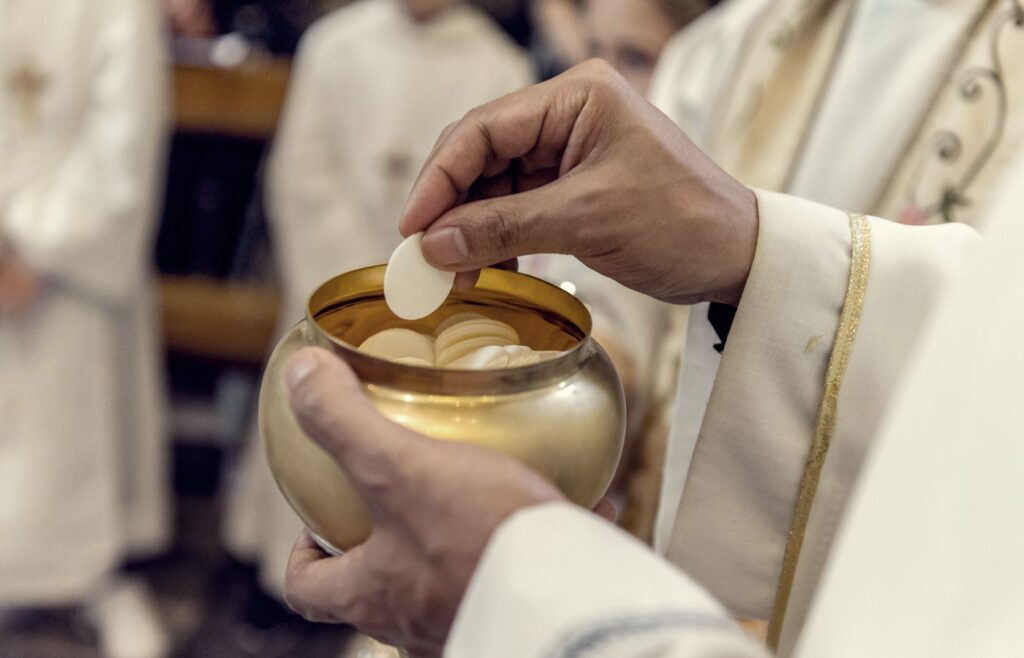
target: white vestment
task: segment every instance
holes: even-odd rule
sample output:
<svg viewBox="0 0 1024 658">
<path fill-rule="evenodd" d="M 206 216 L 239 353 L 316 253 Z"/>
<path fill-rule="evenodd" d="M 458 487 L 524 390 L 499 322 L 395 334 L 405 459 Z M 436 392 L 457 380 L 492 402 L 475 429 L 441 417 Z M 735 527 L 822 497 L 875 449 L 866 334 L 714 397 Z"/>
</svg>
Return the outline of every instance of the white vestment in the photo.
<svg viewBox="0 0 1024 658">
<path fill-rule="evenodd" d="M 652 99 L 719 163 L 749 186 L 790 193 L 837 207 L 910 223 L 939 223 L 948 218 L 984 228 L 994 197 L 1012 185 L 1008 176 L 1013 156 L 1024 147 L 1024 27 L 1016 22 L 1019 5 L 1009 0 L 733 0 L 698 20 L 668 46 L 653 84 Z M 723 435 L 714 416 L 712 385 L 726 362 L 712 348 L 720 340 L 707 320 L 707 305 L 692 308 L 655 535 L 655 546 L 708 587 L 738 615 L 766 619 L 771 611 L 802 465 L 813 430 L 812 423 L 772 425 L 770 440 L 762 431 L 763 420 L 751 411 L 773 403 L 780 392 L 766 383 L 757 388 Z M 852 479 L 892 391 L 891 378 L 863 391 L 877 402 L 853 429 L 840 427 L 811 518 L 790 603 L 782 651 L 790 650 L 816 587 Z M 751 474 L 762 467 L 751 446 L 773 446 L 772 463 L 788 475 L 784 483 L 766 490 Z M 903 299 L 904 313 L 922 323 L 926 299 Z M 891 372 L 898 372 L 907 355 L 895 341 L 886 360 Z"/>
<path fill-rule="evenodd" d="M 743 474 L 726 467 L 719 475 L 719 499 L 735 487 L 775 500 L 795 482 L 804 461 L 792 455 L 822 405 L 829 358 L 843 344 L 850 350 L 836 400 L 834 434 L 814 510 L 840 529 L 825 572 L 805 629 L 794 646 L 797 658 L 896 656 L 903 658 L 1007 657 L 1024 655 L 1024 572 L 1021 568 L 1024 454 L 1016 414 L 1024 349 L 1017 338 L 1024 313 L 1024 265 L 1018 256 L 1024 237 L 1024 161 L 1022 157 L 1008 178 L 1007 192 L 988 218 L 989 242 L 980 249 L 970 230 L 961 226 L 907 227 L 871 218 L 866 250 L 854 251 L 847 214 L 792 197 L 759 192 L 761 226 L 755 259 L 711 399 L 702 445 L 720 451 L 742 450 Z M 584 510 L 558 503 L 522 511 L 505 522 L 490 542 L 460 609 L 445 654 L 454 658 L 604 658 L 735 658 L 768 656 L 731 624 L 730 614 L 693 580 L 647 548 Z M 714 499 L 706 502 L 731 529 L 731 543 L 745 544 L 771 530 L 792 512 L 787 500 L 776 509 L 737 508 Z M 865 433 L 879 437 L 847 506 L 853 474 L 861 470 L 857 446 Z M 860 306 L 859 325 L 853 334 L 838 331 L 841 309 Z M 756 583 L 764 577 L 750 572 L 771 564 L 735 563 L 736 582 Z M 890 360 L 914 354 L 894 390 Z M 920 319 L 938 299 L 943 300 L 925 332 L 919 332 Z M 742 447 L 724 441 L 734 430 L 747 439 Z M 854 261 L 866 268 L 866 280 L 854 276 Z"/>
<path fill-rule="evenodd" d="M 167 129 L 167 78 L 160 10 L 155 0 L 60 0 L 33 2 L 0 0 L 0 234 L 20 257 L 43 276 L 44 288 L 25 313 L 0 320 L 0 606 L 69 602 L 83 597 L 130 551 L 162 550 L 169 534 L 161 372 L 151 300 L 150 262 Z"/>
<path fill-rule="evenodd" d="M 284 283 L 283 329 L 303 318 L 305 302 L 317 287 L 331 277 L 358 268 L 385 262 L 399 241 L 398 222 L 414 180 L 443 128 L 473 108 L 531 83 L 532 73 L 527 56 L 478 9 L 458 5 L 426 23 L 416 24 L 395 0 L 364 0 L 334 12 L 313 26 L 301 43 L 284 115 L 270 160 L 268 204 Z M 274 485 L 258 442 L 252 442 L 232 491 L 226 533 L 229 546 L 241 556 L 260 560 L 263 585 L 270 591 L 280 594 L 287 557 L 301 526 Z"/>
</svg>

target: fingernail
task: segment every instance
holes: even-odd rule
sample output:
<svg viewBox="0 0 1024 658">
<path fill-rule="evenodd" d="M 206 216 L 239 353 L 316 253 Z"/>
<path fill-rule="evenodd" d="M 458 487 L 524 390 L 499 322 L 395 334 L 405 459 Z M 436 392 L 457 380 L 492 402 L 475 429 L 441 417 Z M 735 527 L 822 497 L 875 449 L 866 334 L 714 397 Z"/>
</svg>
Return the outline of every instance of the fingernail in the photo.
<svg viewBox="0 0 1024 658">
<path fill-rule="evenodd" d="M 317 358 L 310 354 L 299 354 L 290 361 L 286 368 L 285 375 L 286 384 L 290 392 L 300 385 L 318 366 Z"/>
<path fill-rule="evenodd" d="M 454 227 L 447 227 L 433 231 L 429 231 L 423 236 L 422 247 L 425 256 L 436 264 L 445 265 L 457 265 L 465 262 L 469 255 L 467 243 L 461 229 Z"/>
</svg>

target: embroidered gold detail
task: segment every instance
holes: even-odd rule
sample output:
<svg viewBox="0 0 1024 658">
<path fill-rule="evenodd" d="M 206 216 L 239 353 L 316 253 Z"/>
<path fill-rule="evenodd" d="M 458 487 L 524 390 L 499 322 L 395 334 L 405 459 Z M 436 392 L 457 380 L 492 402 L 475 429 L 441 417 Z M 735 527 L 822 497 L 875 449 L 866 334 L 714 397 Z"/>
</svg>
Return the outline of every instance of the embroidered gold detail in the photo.
<svg viewBox="0 0 1024 658">
<path fill-rule="evenodd" d="M 739 78 L 739 72 L 749 68 L 756 57 L 776 59 L 789 49 L 806 30 L 816 27 L 816 21 L 821 21 L 839 0 L 793 0 L 787 3 L 769 3 L 742 40 L 747 46 L 742 50 L 732 77 Z M 764 104 L 769 80 L 761 79 L 750 85 L 750 91 L 741 103 L 738 99 L 731 103 L 737 110 L 727 117 L 725 135 L 742 135 L 751 129 Z M 843 34 L 838 41 L 829 64 L 829 71 L 834 68 L 849 30 L 852 1 L 848 1 L 842 30 Z M 820 105 L 826 85 L 822 84 L 815 102 L 815 108 Z M 741 89 L 744 84 L 731 85 L 732 90 Z M 805 132 L 809 133 L 813 121 L 809 121 Z M 816 116 L 816 108 L 810 116 Z"/>
<path fill-rule="evenodd" d="M 957 97 L 963 104 L 976 106 L 974 113 L 978 115 L 978 123 L 992 127 L 987 137 L 979 143 L 965 142 L 960 134 L 949 128 L 939 128 L 927 138 L 925 149 L 918 158 L 912 171 L 906 192 L 907 207 L 901 219 L 906 223 L 923 224 L 936 217 L 946 222 L 957 221 L 959 208 L 971 204 L 967 193 L 1001 144 L 1009 113 L 1009 96 L 1000 49 L 1001 40 L 1011 28 L 1024 31 L 1024 7 L 1019 0 L 990 0 L 960 45 L 957 57 L 953 61 L 955 67 L 964 57 L 967 50 L 982 29 L 988 26 L 988 61 L 983 65 L 970 66 L 956 74 L 954 67 L 947 76 Z M 943 180 L 941 188 L 923 193 L 928 183 Z M 938 87 L 932 105 L 936 104 L 947 84 Z M 987 96 L 992 96 L 989 104 L 980 103 Z"/>
<path fill-rule="evenodd" d="M 871 235 L 869 221 L 862 215 L 850 215 L 851 241 L 851 265 L 847 291 L 834 344 L 827 367 L 824 394 L 819 408 L 814 437 L 806 460 L 784 554 L 781 572 L 767 635 L 767 643 L 770 648 L 777 649 L 810 514 L 827 454 L 836 425 L 836 413 L 840 389 L 857 333 L 870 270 L 871 252 Z"/>
<path fill-rule="evenodd" d="M 40 100 L 48 84 L 48 77 L 28 63 L 13 70 L 9 76 L 7 82 L 8 91 L 17 99 L 23 119 L 30 124 L 36 123 L 40 117 Z"/>
</svg>

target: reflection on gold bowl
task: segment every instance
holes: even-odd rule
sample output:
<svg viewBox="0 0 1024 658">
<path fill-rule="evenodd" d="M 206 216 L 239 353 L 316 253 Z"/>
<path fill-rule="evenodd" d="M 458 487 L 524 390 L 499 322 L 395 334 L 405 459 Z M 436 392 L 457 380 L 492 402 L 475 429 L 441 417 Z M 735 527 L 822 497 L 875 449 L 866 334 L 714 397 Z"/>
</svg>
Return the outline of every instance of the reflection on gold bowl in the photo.
<svg viewBox="0 0 1024 658">
<path fill-rule="evenodd" d="M 453 293 L 442 307 L 423 320 L 409 322 L 396 318 L 383 301 L 383 265 L 343 274 L 326 282 L 310 297 L 306 317 L 279 342 L 266 367 L 259 400 L 259 423 L 269 464 L 281 491 L 324 548 L 336 552 L 364 542 L 371 530 L 370 513 L 341 469 L 299 427 L 287 402 L 282 373 L 287 358 L 307 344 L 327 348 L 345 359 L 363 383 L 366 394 L 382 414 L 396 422 L 431 437 L 486 446 L 523 461 L 555 483 L 572 501 L 589 508 L 596 504 L 609 485 L 621 453 L 625 424 L 625 410 L 621 383 L 605 351 L 590 337 L 591 317 L 585 306 L 570 294 L 550 284 L 522 274 L 492 269 L 485 270 L 473 291 Z M 437 325 L 452 314 L 475 311 L 510 324 L 518 331 L 523 343 L 535 349 L 564 351 L 560 357 L 536 365 L 502 370 L 473 371 L 445 370 L 396 364 L 361 353 L 352 347 L 380 330 L 400 326 L 431 334 Z"/>
</svg>

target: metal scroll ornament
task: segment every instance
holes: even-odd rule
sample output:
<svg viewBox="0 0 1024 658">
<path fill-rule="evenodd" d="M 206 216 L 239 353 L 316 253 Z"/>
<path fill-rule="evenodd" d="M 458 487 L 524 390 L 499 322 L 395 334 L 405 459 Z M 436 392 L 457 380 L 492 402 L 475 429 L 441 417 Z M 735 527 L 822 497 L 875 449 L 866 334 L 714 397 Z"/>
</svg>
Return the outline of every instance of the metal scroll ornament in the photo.
<svg viewBox="0 0 1024 658">
<path fill-rule="evenodd" d="M 991 26 L 988 65 L 970 67 L 961 73 L 956 85 L 957 96 L 965 103 L 978 103 L 990 93 L 994 98 L 995 116 L 990 133 L 978 150 L 974 158 L 965 164 L 959 177 L 944 185 L 938 197 L 929 202 L 922 201 L 922 190 L 930 164 L 940 163 L 948 167 L 959 165 L 965 155 L 965 146 L 960 135 L 949 129 L 942 129 L 935 132 L 928 141 L 928 148 L 917 166 L 908 191 L 908 209 L 904 214 L 904 221 L 911 223 L 925 223 L 937 215 L 945 222 L 957 221 L 957 210 L 970 204 L 968 191 L 991 159 L 1002 140 L 1008 116 L 1008 101 L 1003 68 L 999 48 L 1002 37 L 1010 28 L 1024 30 L 1024 6 L 1017 0 L 1012 0 L 1009 6 L 997 14 Z"/>
</svg>

